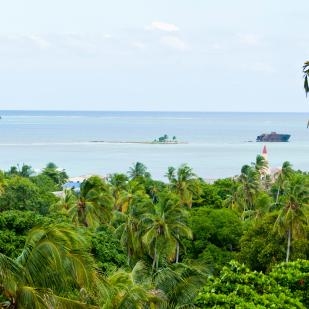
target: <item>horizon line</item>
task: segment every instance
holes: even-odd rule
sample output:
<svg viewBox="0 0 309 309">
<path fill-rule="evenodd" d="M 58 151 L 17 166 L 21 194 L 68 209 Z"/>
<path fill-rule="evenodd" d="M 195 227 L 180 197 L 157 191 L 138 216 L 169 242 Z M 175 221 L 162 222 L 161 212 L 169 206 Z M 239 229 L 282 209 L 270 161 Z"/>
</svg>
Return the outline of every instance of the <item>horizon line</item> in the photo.
<svg viewBox="0 0 309 309">
<path fill-rule="evenodd" d="M 129 112 L 146 113 L 156 113 L 154 112 L 161 113 L 266 113 L 282 113 L 282 114 L 286 113 L 305 114 L 309 114 L 309 111 L 228 111 L 230 110 L 222 111 L 213 111 L 191 110 L 98 110 L 92 109 L 94 110 L 79 109 L 75 110 L 71 109 L 0 109 L 1 112 L 11 112 L 15 111 L 26 112 L 124 112 L 131 113 Z"/>
</svg>

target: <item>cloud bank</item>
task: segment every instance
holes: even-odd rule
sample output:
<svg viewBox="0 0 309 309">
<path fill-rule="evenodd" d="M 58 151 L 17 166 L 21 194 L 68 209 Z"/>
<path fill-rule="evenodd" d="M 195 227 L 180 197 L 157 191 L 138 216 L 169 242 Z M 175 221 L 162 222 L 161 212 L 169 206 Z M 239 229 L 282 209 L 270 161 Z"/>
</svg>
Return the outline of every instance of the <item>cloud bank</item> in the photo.
<svg viewBox="0 0 309 309">
<path fill-rule="evenodd" d="M 146 30 L 149 31 L 154 30 L 158 30 L 168 32 L 176 32 L 180 30 L 175 24 L 158 21 L 153 21 L 150 25 L 145 27 Z"/>
</svg>

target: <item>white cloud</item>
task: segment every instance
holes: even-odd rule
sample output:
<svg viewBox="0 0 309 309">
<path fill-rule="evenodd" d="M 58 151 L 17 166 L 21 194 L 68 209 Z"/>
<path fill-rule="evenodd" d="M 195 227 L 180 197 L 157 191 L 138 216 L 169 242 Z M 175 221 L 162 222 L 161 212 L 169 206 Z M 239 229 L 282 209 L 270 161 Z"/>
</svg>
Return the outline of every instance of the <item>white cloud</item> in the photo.
<svg viewBox="0 0 309 309">
<path fill-rule="evenodd" d="M 182 40 L 179 38 L 175 36 L 163 36 L 160 41 L 162 45 L 172 48 L 177 50 L 184 51 L 189 49 L 188 45 Z"/>
<path fill-rule="evenodd" d="M 134 48 L 141 50 L 145 50 L 146 46 L 143 42 L 137 41 L 135 42 L 133 42 L 132 45 Z"/>
<path fill-rule="evenodd" d="M 154 21 L 148 26 L 144 28 L 147 30 L 159 30 L 169 32 L 175 32 L 179 31 L 179 28 L 174 24 L 158 21 Z"/>
<path fill-rule="evenodd" d="M 37 35 L 31 34 L 32 35 L 28 35 L 27 38 L 28 39 L 32 42 L 38 47 L 41 49 L 49 49 L 47 48 L 51 47 L 51 43 L 49 41 L 42 37 Z"/>
<path fill-rule="evenodd" d="M 255 62 L 251 63 L 243 63 L 240 67 L 242 70 L 255 72 L 260 73 L 266 73 L 268 74 L 273 73 L 276 71 L 273 65 L 263 62 Z"/>
<path fill-rule="evenodd" d="M 237 37 L 241 44 L 254 47 L 257 46 L 259 46 L 261 43 L 261 37 L 259 35 L 253 34 L 237 34 Z"/>
</svg>

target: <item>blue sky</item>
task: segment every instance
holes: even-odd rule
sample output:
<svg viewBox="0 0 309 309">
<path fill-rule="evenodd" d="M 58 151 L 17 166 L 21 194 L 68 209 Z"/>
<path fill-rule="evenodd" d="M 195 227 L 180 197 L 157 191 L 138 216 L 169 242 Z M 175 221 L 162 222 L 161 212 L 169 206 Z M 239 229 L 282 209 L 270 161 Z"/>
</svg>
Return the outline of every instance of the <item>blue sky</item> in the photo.
<svg viewBox="0 0 309 309">
<path fill-rule="evenodd" d="M 237 111 L 284 111 L 309 112 L 309 102 L 303 93 L 301 67 L 303 62 L 309 59 L 308 0 L 289 1 L 285 0 L 217 0 L 155 0 L 106 1 L 102 0 L 0 0 L 0 109 L 130 110 Z"/>
</svg>

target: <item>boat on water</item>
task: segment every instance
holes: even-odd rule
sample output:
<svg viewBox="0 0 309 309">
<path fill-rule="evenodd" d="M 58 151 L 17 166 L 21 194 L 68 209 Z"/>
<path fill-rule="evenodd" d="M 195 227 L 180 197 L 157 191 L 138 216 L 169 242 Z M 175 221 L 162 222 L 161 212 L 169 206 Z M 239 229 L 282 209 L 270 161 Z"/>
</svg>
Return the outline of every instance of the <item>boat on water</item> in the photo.
<svg viewBox="0 0 309 309">
<path fill-rule="evenodd" d="M 271 132 L 270 134 L 266 134 L 264 133 L 258 136 L 257 137 L 256 141 L 259 142 L 288 142 L 291 135 L 287 134 L 279 134 L 275 132 Z"/>
</svg>

